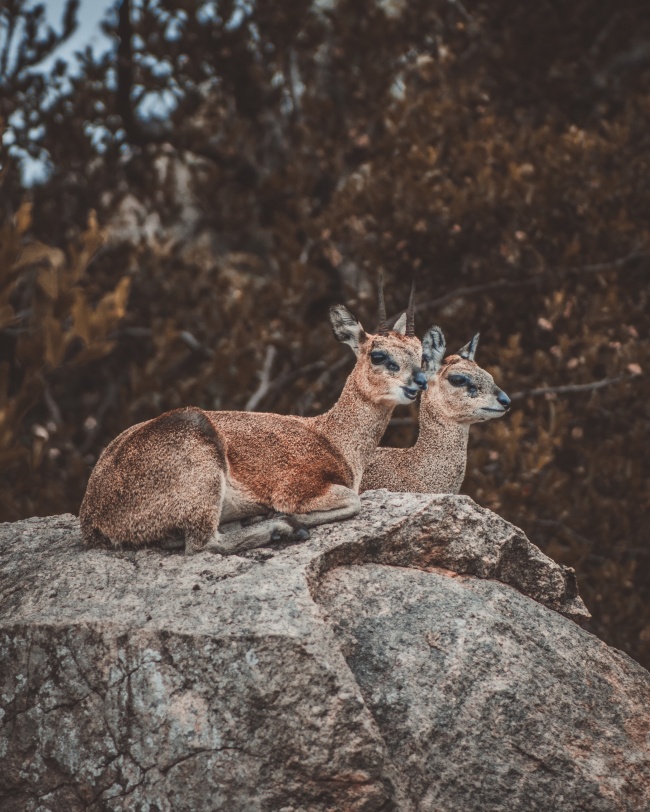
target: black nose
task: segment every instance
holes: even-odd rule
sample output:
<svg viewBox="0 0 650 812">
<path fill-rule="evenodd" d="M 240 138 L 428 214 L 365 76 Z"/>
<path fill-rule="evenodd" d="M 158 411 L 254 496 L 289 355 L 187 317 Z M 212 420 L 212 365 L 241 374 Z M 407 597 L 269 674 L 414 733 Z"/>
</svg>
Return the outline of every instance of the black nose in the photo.
<svg viewBox="0 0 650 812">
<path fill-rule="evenodd" d="M 511 404 L 510 398 L 503 392 L 499 390 L 499 394 L 497 396 L 497 400 L 505 409 L 509 409 Z"/>
<path fill-rule="evenodd" d="M 420 370 L 413 375 L 413 379 L 415 383 L 420 389 L 425 390 L 427 389 L 427 378 Z"/>
</svg>

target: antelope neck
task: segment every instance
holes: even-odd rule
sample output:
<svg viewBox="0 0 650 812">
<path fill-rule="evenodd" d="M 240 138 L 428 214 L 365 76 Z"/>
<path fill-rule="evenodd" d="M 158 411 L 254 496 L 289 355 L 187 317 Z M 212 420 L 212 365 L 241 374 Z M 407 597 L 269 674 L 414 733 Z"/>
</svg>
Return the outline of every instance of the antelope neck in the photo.
<svg viewBox="0 0 650 812">
<path fill-rule="evenodd" d="M 354 471 L 355 479 L 360 480 L 364 469 L 372 457 L 387 426 L 394 408 L 394 404 L 377 402 L 369 398 L 359 387 L 352 374 L 348 378 L 338 400 L 329 411 L 313 419 L 315 427 L 338 449 Z"/>
<path fill-rule="evenodd" d="M 461 448 L 466 452 L 469 434 L 469 424 L 462 424 L 441 414 L 436 409 L 434 403 L 430 403 L 423 398 L 420 408 L 419 435 L 414 448 L 427 449 L 433 447 L 437 449 L 447 448 L 454 449 L 457 453 Z"/>
</svg>

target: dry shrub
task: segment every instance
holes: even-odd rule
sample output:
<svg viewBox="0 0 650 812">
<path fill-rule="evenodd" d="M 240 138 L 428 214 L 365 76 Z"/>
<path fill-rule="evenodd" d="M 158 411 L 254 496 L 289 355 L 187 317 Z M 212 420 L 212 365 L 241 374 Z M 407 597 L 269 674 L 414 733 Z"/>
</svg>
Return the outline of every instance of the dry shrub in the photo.
<svg viewBox="0 0 650 812">
<path fill-rule="evenodd" d="M 50 442 L 53 433 L 66 438 L 64 419 L 51 393 L 50 380 L 54 372 L 88 365 L 110 353 L 115 345 L 109 335 L 125 313 L 130 283 L 126 277 L 93 304 L 83 286 L 89 263 L 105 239 L 93 212 L 89 215 L 87 228 L 69 248 L 68 252 L 27 237 L 31 222 L 31 205 L 25 201 L 12 218 L 7 217 L 0 226 L 0 333 L 3 349 L 10 360 L 0 364 L 0 469 L 4 481 L 0 499 L 0 511 L 8 518 L 17 518 L 26 510 L 37 510 L 38 487 L 47 465 L 45 458 L 56 459 L 61 451 Z M 37 423 L 33 416 L 33 408 L 38 405 L 45 406 L 46 418 Z M 46 487 L 53 487 L 64 498 L 55 482 Z"/>
<path fill-rule="evenodd" d="M 648 460 L 650 204 L 650 104 L 649 19 L 646 4 L 585 1 L 561 5 L 494 2 L 377 4 L 340 0 L 330 12 L 320 4 L 256 2 L 239 26 L 228 25 L 228 16 L 202 23 L 181 0 L 168 0 L 165 11 L 186 17 L 175 40 L 166 41 L 155 3 L 134 20 L 134 87 L 113 87 L 111 56 L 84 65 L 73 92 L 46 106 L 19 90 L 3 100 L 42 116 L 40 143 L 55 167 L 49 182 L 34 190 L 33 237 L 62 251 L 47 262 L 72 273 L 56 301 L 46 293 L 54 272 L 30 265 L 16 274 L 15 261 L 28 239 L 4 221 L 16 249 L 3 249 L 2 279 L 21 279 L 1 301 L 16 314 L 46 306 L 47 331 L 29 315 L 0 332 L 8 379 L 6 453 L 10 453 L 1 506 L 4 518 L 77 510 L 90 470 L 105 444 L 123 428 L 173 407 L 244 408 L 254 394 L 258 410 L 312 414 L 326 409 L 337 396 L 353 360 L 329 335 L 327 308 L 343 300 L 371 327 L 374 322 L 376 274 L 383 267 L 390 311 L 403 309 L 413 273 L 418 279 L 418 331 L 439 322 L 453 350 L 481 330 L 478 358 L 509 394 L 520 393 L 511 416 L 473 429 L 465 492 L 524 528 L 535 543 L 576 570 L 597 633 L 646 664 L 650 663 L 650 569 L 645 521 L 650 505 Z M 111 238 L 79 276 L 72 248 L 94 207 Z M 179 104 L 157 129 L 126 104 L 163 88 L 175 90 Z M 417 431 L 413 423 L 391 426 L 386 443 L 409 444 Z M 108 296 L 123 297 L 131 284 L 127 310 L 118 324 L 119 306 L 95 309 Z M 603 388 L 534 394 L 530 390 L 590 384 L 606 380 Z M 15 207 L 23 194 L 14 174 L 8 197 Z M 90 125 L 103 128 L 102 151 L 94 146 Z M 170 72 L 146 73 L 161 58 Z M 94 329 L 91 314 L 104 314 Z"/>
</svg>

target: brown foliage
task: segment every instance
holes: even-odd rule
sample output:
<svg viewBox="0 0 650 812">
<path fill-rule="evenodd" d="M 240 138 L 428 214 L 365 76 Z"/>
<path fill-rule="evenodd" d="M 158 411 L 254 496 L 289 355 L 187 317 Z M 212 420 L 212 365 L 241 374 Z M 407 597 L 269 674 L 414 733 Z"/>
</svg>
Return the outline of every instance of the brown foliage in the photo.
<svg viewBox="0 0 650 812">
<path fill-rule="evenodd" d="M 126 277 L 119 281 L 114 290 L 103 295 L 93 307 L 82 284 L 88 264 L 104 239 L 93 211 L 89 216 L 88 227 L 70 247 L 67 255 L 61 250 L 24 237 L 31 223 L 31 204 L 23 203 L 13 218 L 6 218 L 0 227 L 0 333 L 4 352 L 11 359 L 0 364 L 0 465 L 7 487 L 3 487 L 0 498 L 0 512 L 7 517 L 20 515 L 21 505 L 28 510 L 37 509 L 33 492 L 47 466 L 44 454 L 55 460 L 70 430 L 51 392 L 49 381 L 53 373 L 88 365 L 111 352 L 115 346 L 109 334 L 124 315 L 131 281 Z M 46 407 L 42 422 L 24 419 L 39 403 Z M 60 486 L 68 483 L 46 483 L 45 490 L 53 489 L 57 498 L 65 498 Z M 58 443 L 54 445 L 49 442 L 51 435 L 57 435 Z"/>
<path fill-rule="evenodd" d="M 374 3 L 341 2 L 328 14 L 308 4 L 256 3 L 241 26 L 227 26 L 228 17 L 203 24 L 190 14 L 178 39 L 156 38 L 155 11 L 141 16 L 132 80 L 150 92 L 165 85 L 164 75 L 146 73 L 155 59 L 168 59 L 181 99 L 158 130 L 136 110 L 124 129 L 119 111 L 135 94 L 104 80 L 112 61 L 87 65 L 72 94 L 51 105 L 41 139 L 56 168 L 46 185 L 33 191 L 35 217 L 33 231 L 6 216 L 2 244 L 2 314 L 42 307 L 46 321 L 5 322 L 0 339 L 9 359 L 2 453 L 7 453 L 2 508 L 5 519 L 78 509 L 89 471 L 102 448 L 120 429 L 174 407 L 242 408 L 311 414 L 324 410 L 336 397 L 353 360 L 331 339 L 325 313 L 333 301 L 345 301 L 371 326 L 375 311 L 374 284 L 379 268 L 386 277 L 389 313 L 404 307 L 412 274 L 418 279 L 418 333 L 436 321 L 443 327 L 451 351 L 481 330 L 478 359 L 508 393 L 572 386 L 574 390 L 521 395 L 510 417 L 473 429 L 465 492 L 522 527 L 550 556 L 575 567 L 599 636 L 650 664 L 650 570 L 645 521 L 650 505 L 647 447 L 650 411 L 648 273 L 650 265 L 650 165 L 649 22 L 644 3 L 614 4 L 586 0 L 569 6 L 411 2 L 393 17 Z M 97 231 L 82 227 L 94 207 L 110 236 L 91 264 L 69 246 Z M 416 427 L 401 423 L 388 430 L 388 444 L 412 443 Z M 44 252 L 49 264 L 16 265 L 18 249 Z M 103 150 L 98 157 L 87 124 L 105 127 Z M 7 198 L 16 205 L 20 191 L 14 175 Z M 578 388 L 600 380 L 614 381 L 601 388 Z M 129 282 L 131 289 L 124 317 L 118 322 Z M 52 298 L 55 266 L 63 275 Z"/>
</svg>

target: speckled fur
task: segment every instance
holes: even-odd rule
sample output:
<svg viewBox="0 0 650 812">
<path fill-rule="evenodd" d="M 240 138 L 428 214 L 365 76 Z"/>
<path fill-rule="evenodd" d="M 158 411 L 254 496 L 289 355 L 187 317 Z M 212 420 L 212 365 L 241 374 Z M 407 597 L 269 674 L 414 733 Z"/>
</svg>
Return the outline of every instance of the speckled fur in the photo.
<svg viewBox="0 0 650 812">
<path fill-rule="evenodd" d="M 459 493 L 466 469 L 469 428 L 472 423 L 486 421 L 503 415 L 507 411 L 496 398 L 504 393 L 495 384 L 493 378 L 472 359 L 451 355 L 429 372 L 429 388 L 421 396 L 419 418 L 419 434 L 416 444 L 408 449 L 378 448 L 363 476 L 360 492 L 380 488 L 398 492 L 435 493 Z M 447 381 L 450 374 L 465 374 L 477 388 L 476 397 L 470 397 L 467 390 L 454 387 Z M 422 366 L 426 368 L 426 357 Z M 426 348 L 426 336 L 423 342 Z"/>
<path fill-rule="evenodd" d="M 307 526 L 353 515 L 359 510 L 358 490 L 364 468 L 374 452 L 396 404 L 408 402 L 402 387 L 415 388 L 413 376 L 420 373 L 421 345 L 418 339 L 393 332 L 386 335 L 369 335 L 342 306 L 333 309 L 331 316 L 336 336 L 351 346 L 359 358 L 337 402 L 328 413 L 312 418 L 248 412 L 213 412 L 192 407 L 177 410 L 127 429 L 107 446 L 91 475 L 80 512 L 83 537 L 87 545 L 138 546 L 149 543 L 185 543 L 186 553 L 208 549 L 219 552 L 233 552 L 269 541 L 267 527 L 241 528 L 231 536 L 218 532 L 219 525 L 279 511 Z M 372 364 L 368 355 L 374 349 L 387 350 L 400 368 L 399 373 Z M 295 524 L 275 520 L 269 527 L 292 532 Z"/>
</svg>

